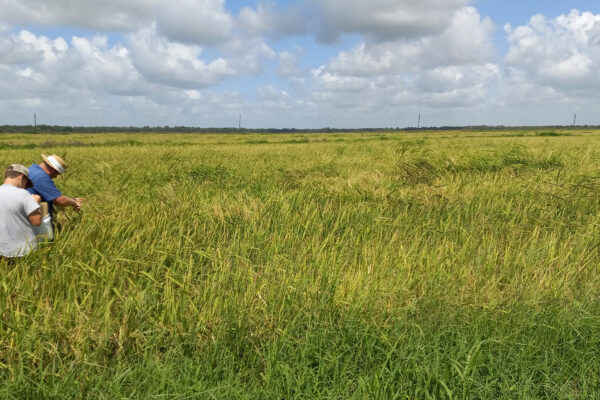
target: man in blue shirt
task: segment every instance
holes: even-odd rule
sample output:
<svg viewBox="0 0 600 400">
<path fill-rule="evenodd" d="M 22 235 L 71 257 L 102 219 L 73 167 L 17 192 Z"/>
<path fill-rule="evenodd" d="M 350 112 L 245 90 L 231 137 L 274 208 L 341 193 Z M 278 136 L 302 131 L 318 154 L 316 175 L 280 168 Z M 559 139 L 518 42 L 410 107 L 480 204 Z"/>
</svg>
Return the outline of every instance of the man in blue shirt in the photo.
<svg viewBox="0 0 600 400">
<path fill-rule="evenodd" d="M 72 207 L 79 212 L 83 198 L 71 198 L 62 194 L 58 188 L 54 184 L 53 179 L 66 171 L 66 165 L 63 159 L 56 154 L 49 156 L 42 154 L 44 162 L 40 164 L 34 164 L 29 167 L 29 178 L 33 183 L 33 187 L 26 189 L 32 194 L 36 194 L 40 196 L 42 200 L 48 203 L 48 211 L 53 219 L 53 204 L 63 207 Z"/>
</svg>

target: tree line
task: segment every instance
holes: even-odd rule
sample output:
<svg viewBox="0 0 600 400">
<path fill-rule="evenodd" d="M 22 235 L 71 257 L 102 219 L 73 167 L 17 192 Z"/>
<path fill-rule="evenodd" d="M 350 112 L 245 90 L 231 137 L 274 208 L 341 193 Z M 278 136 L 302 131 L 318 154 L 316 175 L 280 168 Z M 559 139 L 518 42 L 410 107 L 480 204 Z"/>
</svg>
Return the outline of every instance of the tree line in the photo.
<svg viewBox="0 0 600 400">
<path fill-rule="evenodd" d="M 525 130 L 548 129 L 562 129 L 575 128 L 571 126 L 558 125 L 546 126 L 508 126 L 500 125 L 490 126 L 486 125 L 466 126 L 408 127 L 352 128 L 335 128 L 327 127 L 315 129 L 281 128 L 262 128 L 258 129 L 246 128 L 224 127 L 217 128 L 211 127 L 167 126 L 148 126 L 138 127 L 130 126 L 126 127 L 112 126 L 81 126 L 47 125 L 0 125 L 0 133 L 29 133 L 33 134 L 40 133 L 114 133 L 118 132 L 127 133 L 249 133 L 333 133 L 356 132 L 375 132 L 408 131 L 453 130 L 499 130 L 520 129 Z M 600 125 L 577 125 L 577 129 L 600 129 Z"/>
</svg>

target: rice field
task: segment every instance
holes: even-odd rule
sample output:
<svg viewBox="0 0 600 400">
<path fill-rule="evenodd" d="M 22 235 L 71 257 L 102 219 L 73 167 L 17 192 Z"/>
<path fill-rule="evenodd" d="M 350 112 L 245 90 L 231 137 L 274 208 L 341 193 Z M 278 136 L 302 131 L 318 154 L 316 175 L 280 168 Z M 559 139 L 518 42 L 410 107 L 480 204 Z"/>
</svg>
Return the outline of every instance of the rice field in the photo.
<svg viewBox="0 0 600 400">
<path fill-rule="evenodd" d="M 67 209 L 58 214 L 57 240 L 13 264 L 0 261 L 0 399 L 600 399 L 600 132 L 592 130 L 511 130 L 483 132 L 459 131 L 299 134 L 0 134 L 1 165 L 40 163 L 40 153 L 63 155 L 69 166 L 67 174 L 54 181 L 64 194 L 86 198 L 81 214 Z"/>
</svg>

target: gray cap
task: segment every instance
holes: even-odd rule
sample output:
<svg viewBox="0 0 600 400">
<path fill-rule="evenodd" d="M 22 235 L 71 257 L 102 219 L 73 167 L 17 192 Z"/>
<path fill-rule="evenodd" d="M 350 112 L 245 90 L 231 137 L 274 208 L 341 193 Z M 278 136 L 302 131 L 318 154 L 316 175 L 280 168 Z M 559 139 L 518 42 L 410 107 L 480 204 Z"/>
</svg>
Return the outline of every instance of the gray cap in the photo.
<svg viewBox="0 0 600 400">
<path fill-rule="evenodd" d="M 25 188 L 29 188 L 33 186 L 33 182 L 29 179 L 29 174 L 28 169 L 24 166 L 20 164 L 12 164 L 6 168 L 6 171 L 16 172 L 20 173 L 26 177 L 28 182 L 28 183 Z"/>
</svg>

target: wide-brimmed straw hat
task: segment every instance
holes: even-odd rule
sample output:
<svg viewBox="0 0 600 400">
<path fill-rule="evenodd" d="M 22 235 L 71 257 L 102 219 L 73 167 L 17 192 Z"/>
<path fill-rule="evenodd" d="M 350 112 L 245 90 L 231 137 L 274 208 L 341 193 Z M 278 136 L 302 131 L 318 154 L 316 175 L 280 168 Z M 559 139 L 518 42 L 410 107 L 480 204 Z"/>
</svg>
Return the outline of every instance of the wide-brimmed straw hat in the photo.
<svg viewBox="0 0 600 400">
<path fill-rule="evenodd" d="M 55 154 L 48 156 L 44 154 L 41 154 L 41 156 L 47 164 L 55 170 L 60 174 L 63 174 L 66 170 L 67 166 L 63 159 L 59 156 Z"/>
<path fill-rule="evenodd" d="M 20 164 L 12 164 L 6 168 L 6 171 L 17 172 L 23 175 L 24 175 L 27 180 L 27 183 L 26 188 L 28 188 L 33 187 L 33 183 L 29 178 L 29 174 L 28 169 L 24 166 Z"/>
</svg>

